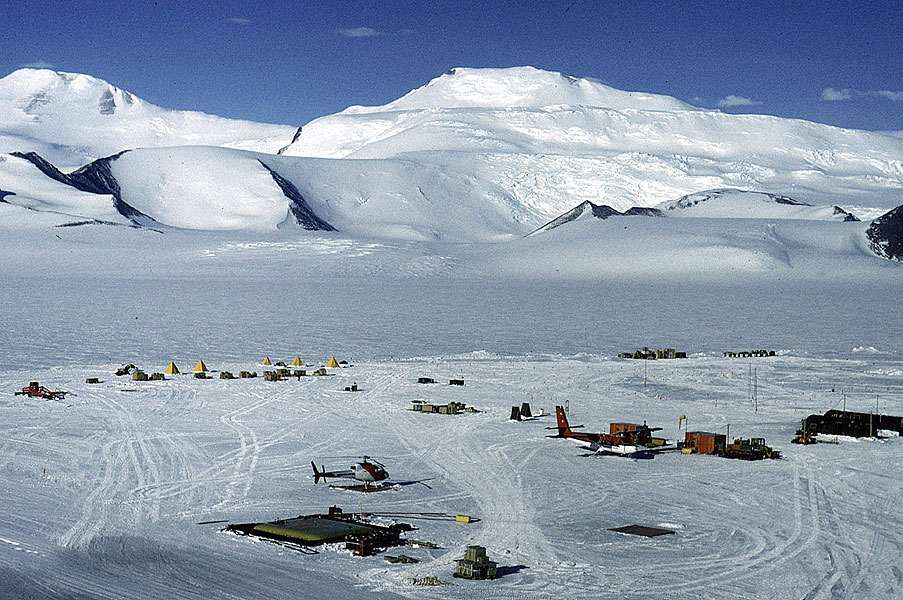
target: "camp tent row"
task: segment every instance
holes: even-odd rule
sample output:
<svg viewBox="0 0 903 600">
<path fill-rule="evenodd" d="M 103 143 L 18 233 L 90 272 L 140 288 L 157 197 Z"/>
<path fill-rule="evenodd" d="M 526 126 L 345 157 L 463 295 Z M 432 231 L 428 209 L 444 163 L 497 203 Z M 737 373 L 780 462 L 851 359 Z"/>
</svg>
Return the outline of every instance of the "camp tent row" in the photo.
<svg viewBox="0 0 903 600">
<path fill-rule="evenodd" d="M 182 373 L 181 372 L 172 360 L 164 371 L 164 374 L 171 375 Z M 206 372 L 209 370 L 201 358 L 197 364 L 192 370 L 192 372 Z"/>
<path fill-rule="evenodd" d="M 172 360 L 164 372 L 164 373 L 168 375 L 180 374 L 180 371 Z M 209 370 L 201 358 L 191 372 L 206 372 Z M 340 366 L 335 357 L 333 355 L 326 365 L 326 367 L 333 368 L 339 368 Z M 290 364 L 290 366 L 297 367 L 303 366 L 303 363 L 299 355 L 297 355 Z M 263 360 L 261 364 L 264 365 L 272 365 L 272 363 L 267 355 Z"/>
<path fill-rule="evenodd" d="M 338 368 L 341 366 L 333 355 L 325 366 L 331 368 Z M 294 367 L 300 367 L 305 365 L 297 354 L 293 361 L 288 365 Z M 273 364 L 267 355 L 260 364 L 266 366 L 270 366 Z"/>
<path fill-rule="evenodd" d="M 300 358 L 300 355 L 296 355 L 296 356 L 289 365 L 293 367 L 300 367 L 305 365 Z M 260 364 L 264 366 L 272 366 L 272 362 L 267 355 Z"/>
</svg>

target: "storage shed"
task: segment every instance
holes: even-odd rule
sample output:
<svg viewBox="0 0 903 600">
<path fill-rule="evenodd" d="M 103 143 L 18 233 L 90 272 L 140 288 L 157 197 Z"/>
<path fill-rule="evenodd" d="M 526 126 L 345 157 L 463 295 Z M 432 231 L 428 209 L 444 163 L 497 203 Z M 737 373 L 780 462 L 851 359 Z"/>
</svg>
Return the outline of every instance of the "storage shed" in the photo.
<svg viewBox="0 0 903 600">
<path fill-rule="evenodd" d="M 497 576 L 497 563 L 488 559 L 485 548 L 481 546 L 473 545 L 467 547 L 464 558 L 456 560 L 457 565 L 455 577 L 479 580 L 486 579 L 495 579 Z"/>
<path fill-rule="evenodd" d="M 684 448 L 694 448 L 699 454 L 719 454 L 724 451 L 726 443 L 726 436 L 723 434 L 719 434 L 707 432 L 695 432 L 686 432 Z"/>
</svg>

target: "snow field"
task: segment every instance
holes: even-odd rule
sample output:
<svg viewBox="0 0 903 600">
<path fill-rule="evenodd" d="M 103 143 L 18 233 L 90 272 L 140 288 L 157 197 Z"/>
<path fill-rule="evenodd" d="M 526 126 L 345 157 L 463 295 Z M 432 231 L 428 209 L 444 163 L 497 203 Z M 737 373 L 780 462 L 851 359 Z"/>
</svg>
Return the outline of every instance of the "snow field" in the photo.
<svg viewBox="0 0 903 600">
<path fill-rule="evenodd" d="M 788 442 L 803 415 L 840 406 L 842 389 L 849 410 L 867 410 L 878 393 L 880 412 L 901 415 L 903 404 L 895 359 L 872 355 L 841 360 L 785 356 L 750 361 L 707 356 L 647 364 L 645 387 L 643 363 L 595 356 L 536 359 L 478 354 L 356 364 L 327 377 L 273 382 L 258 380 L 196 380 L 185 374 L 164 382 L 136 382 L 111 375 L 114 365 L 60 367 L 41 375 L 24 369 L 0 373 L 2 390 L 16 389 L 31 379 L 74 392 L 63 403 L 6 396 L 0 402 L 4 516 L 0 524 L 0 563 L 4 572 L 15 572 L 22 590 L 48 597 L 143 597 L 176 592 L 182 597 L 291 596 L 299 589 L 311 589 L 314 597 L 337 583 L 343 596 L 472 597 L 657 597 L 774 598 L 895 597 L 901 588 L 897 474 L 901 440 L 842 440 L 839 445 L 793 446 Z M 379 557 L 360 559 L 326 550 L 312 557 L 218 532 L 221 525 L 195 525 L 205 520 L 256 521 L 319 512 L 334 503 L 354 511 L 360 502 L 364 511 L 465 513 L 481 520 L 471 524 L 410 519 L 419 528 L 408 537 L 440 543 L 440 550 L 401 550 L 422 560 L 418 565 L 388 565 Z M 647 422 L 675 440 L 678 415 L 687 414 L 690 429 L 724 432 L 729 422 L 732 436 L 763 436 L 786 456 L 783 460 L 752 463 L 671 452 L 649 460 L 588 456 L 565 440 L 547 439 L 553 418 L 517 423 L 506 421 L 511 406 L 525 401 L 550 413 L 556 403 L 569 403 L 571 423 L 604 432 L 611 421 Z M 430 478 L 431 490 L 417 484 L 366 496 L 312 485 L 309 461 L 340 467 L 351 460 L 329 457 L 364 454 L 383 460 L 395 481 Z M 451 580 L 455 561 L 469 543 L 483 544 L 506 575 L 488 584 Z M 417 414 L 408 410 L 414 398 L 434 402 L 463 401 L 485 412 L 452 416 Z M 608 532 L 607 528 L 634 523 L 676 528 L 677 534 L 648 540 Z M 412 587 L 409 578 L 431 575 L 456 583 L 436 590 Z M 758 413 L 749 396 L 749 364 L 757 370 Z M 207 356 L 210 368 L 263 370 L 249 362 L 219 364 Z M 418 376 L 435 376 L 439 385 L 416 385 Z M 445 385 L 448 377 L 466 379 L 464 388 Z M 100 375 L 103 385 L 84 385 L 84 377 Z M 359 394 L 339 391 L 356 381 Z M 186 370 L 193 360 L 176 359 Z"/>
</svg>

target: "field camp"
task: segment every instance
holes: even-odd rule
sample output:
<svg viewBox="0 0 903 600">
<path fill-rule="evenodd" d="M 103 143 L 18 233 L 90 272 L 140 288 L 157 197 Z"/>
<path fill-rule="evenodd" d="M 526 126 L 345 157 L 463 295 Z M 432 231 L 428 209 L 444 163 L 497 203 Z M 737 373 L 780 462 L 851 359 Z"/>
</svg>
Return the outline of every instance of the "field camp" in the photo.
<svg viewBox="0 0 903 600">
<path fill-rule="evenodd" d="M 716 584 L 734 598 L 761 588 L 763 570 L 776 590 L 830 590 L 840 579 L 839 570 L 820 580 L 807 580 L 805 564 L 820 560 L 822 544 L 844 542 L 850 548 L 833 560 L 856 560 L 867 546 L 897 544 L 893 526 L 879 531 L 836 526 L 886 514 L 874 495 L 846 495 L 863 485 L 879 491 L 900 463 L 903 443 L 897 431 L 876 428 L 861 437 L 819 434 L 829 445 L 790 443 L 810 413 L 870 404 L 882 414 L 903 413 L 899 375 L 875 362 L 816 360 L 785 352 L 755 360 L 756 386 L 752 387 L 752 368 L 720 352 L 692 353 L 683 361 L 638 361 L 610 356 L 513 358 L 485 353 L 406 360 L 341 362 L 333 355 L 317 359 L 255 357 L 240 362 L 178 357 L 143 369 L 142 361 L 83 369 L 3 370 L 0 385 L 18 391 L 19 379 L 38 377 L 60 396 L 6 396 L 1 405 L 7 419 L 20 425 L 6 437 L 5 480 L 23 491 L 10 508 L 16 519 L 42 519 L 42 531 L 4 532 L 0 556 L 24 586 L 31 570 L 51 563 L 67 590 L 110 591 L 124 578 L 149 585 L 164 585 L 146 567 L 168 571 L 167 589 L 187 590 L 202 579 L 213 593 L 259 589 L 261 572 L 281 572 L 299 585 L 340 586 L 342 595 L 419 595 L 434 587 L 445 594 L 544 597 L 559 588 L 576 597 L 608 597 L 599 589 L 630 588 L 628 595 L 685 597 Z M 763 436 L 776 451 L 772 461 L 716 461 L 705 453 L 729 455 L 734 433 L 738 453 Z M 345 467 L 386 466 L 375 484 L 316 485 L 323 475 L 362 480 Z M 566 405 L 569 427 L 580 439 L 556 440 L 555 405 Z M 417 415 L 428 405 L 459 405 L 479 408 L 431 418 Z M 289 369 L 290 377 L 220 378 L 225 372 L 277 373 Z M 422 379 L 466 381 L 466 385 L 423 385 Z M 624 443 L 642 444 L 638 453 L 611 451 Z M 512 405 L 531 414 L 527 419 L 511 420 Z M 327 376 L 293 375 L 302 366 Z M 149 371 L 165 378 L 135 377 Z M 345 393 L 353 381 L 358 393 Z"/>
</svg>

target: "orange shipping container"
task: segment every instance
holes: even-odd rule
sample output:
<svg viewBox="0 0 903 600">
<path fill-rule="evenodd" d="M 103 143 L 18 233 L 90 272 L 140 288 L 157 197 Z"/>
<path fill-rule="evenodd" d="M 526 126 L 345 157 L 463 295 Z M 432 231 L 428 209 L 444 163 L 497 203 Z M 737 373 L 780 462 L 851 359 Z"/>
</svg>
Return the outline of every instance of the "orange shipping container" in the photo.
<svg viewBox="0 0 903 600">
<path fill-rule="evenodd" d="M 726 436 L 723 434 L 719 434 L 707 432 L 687 432 L 685 439 L 685 447 L 695 448 L 701 454 L 717 454 L 723 452 L 726 444 Z"/>
</svg>

